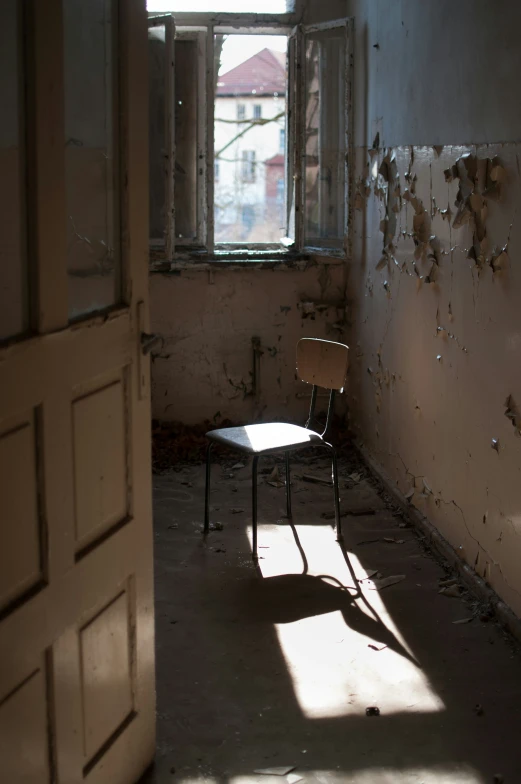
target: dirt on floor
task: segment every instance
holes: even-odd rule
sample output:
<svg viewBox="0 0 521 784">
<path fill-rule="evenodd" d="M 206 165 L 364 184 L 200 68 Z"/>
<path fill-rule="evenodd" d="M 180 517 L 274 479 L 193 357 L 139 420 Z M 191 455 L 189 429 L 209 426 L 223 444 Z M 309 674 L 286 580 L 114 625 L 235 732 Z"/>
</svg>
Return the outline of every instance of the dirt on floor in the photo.
<svg viewBox="0 0 521 784">
<path fill-rule="evenodd" d="M 495 620 L 489 608 L 473 597 L 443 563 L 428 551 L 423 540 L 353 452 L 344 452 L 340 461 L 340 489 L 344 546 L 336 542 L 333 530 L 333 495 L 328 458 L 310 451 L 295 455 L 292 464 L 293 521 L 286 520 L 283 460 L 262 458 L 259 479 L 259 565 L 251 563 L 251 482 L 249 461 L 239 454 L 220 456 L 212 468 L 211 533 L 203 538 L 204 464 L 180 465 L 155 476 L 156 617 L 158 741 L 156 764 L 144 780 L 149 784 L 241 784 L 352 783 L 477 784 L 492 782 L 521 783 L 521 657 L 517 646 Z"/>
</svg>

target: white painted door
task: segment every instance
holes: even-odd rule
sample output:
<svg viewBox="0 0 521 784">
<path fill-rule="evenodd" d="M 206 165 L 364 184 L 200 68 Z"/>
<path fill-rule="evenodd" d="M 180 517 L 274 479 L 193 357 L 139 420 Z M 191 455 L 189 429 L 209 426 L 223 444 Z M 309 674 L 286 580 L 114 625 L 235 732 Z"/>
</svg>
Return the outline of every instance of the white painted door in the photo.
<svg viewBox="0 0 521 784">
<path fill-rule="evenodd" d="M 145 0 L 3 0 L 0 33 L 0 432 L 0 782 L 7 784 L 74 784 L 81 781 L 116 784 L 136 781 L 153 757 L 155 737 L 154 639 L 150 454 L 149 364 L 141 349 L 141 334 L 147 331 L 148 264 L 147 23 Z"/>
</svg>

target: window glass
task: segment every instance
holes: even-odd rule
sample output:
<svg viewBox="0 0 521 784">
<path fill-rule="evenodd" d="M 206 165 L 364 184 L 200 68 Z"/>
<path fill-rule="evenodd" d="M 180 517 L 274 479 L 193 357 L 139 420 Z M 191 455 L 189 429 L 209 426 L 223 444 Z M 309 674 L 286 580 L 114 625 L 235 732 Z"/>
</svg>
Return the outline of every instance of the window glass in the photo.
<svg viewBox="0 0 521 784">
<path fill-rule="evenodd" d="M 176 206 L 175 225 L 175 235 L 182 245 L 182 240 L 194 240 L 197 235 L 197 171 L 198 167 L 197 128 L 199 92 L 198 87 L 198 40 L 175 39 L 175 152 L 174 197 Z"/>
<path fill-rule="evenodd" d="M 255 158 L 255 151 L 242 151 L 242 179 L 244 182 L 251 183 L 255 182 L 256 165 Z"/>
<path fill-rule="evenodd" d="M 148 34 L 149 90 L 149 234 L 152 245 L 163 246 L 165 239 L 165 223 L 166 219 L 165 198 L 166 194 L 165 171 L 166 139 L 165 119 L 166 115 L 166 78 L 165 43 L 166 33 L 164 25 L 149 28 Z"/>
<path fill-rule="evenodd" d="M 308 34 L 305 39 L 305 86 L 306 90 L 305 111 L 305 243 L 338 247 L 342 247 L 345 230 L 345 156 L 346 152 L 345 133 L 345 86 L 346 52 L 344 27 Z"/>
<path fill-rule="evenodd" d="M 257 0 L 147 0 L 147 11 L 152 12 L 159 12 L 163 13 L 174 12 L 230 12 L 254 14 L 259 13 L 285 13 L 292 10 L 293 3 L 283 0 L 264 0 L 261 6 Z"/>
<path fill-rule="evenodd" d="M 167 233 L 168 205 L 171 201 L 171 168 L 167 167 L 168 151 L 172 147 L 167 125 L 169 96 L 173 103 L 175 158 L 173 178 L 175 213 L 174 225 L 176 245 L 191 244 L 197 239 L 199 218 L 198 178 L 205 173 L 203 146 L 201 142 L 199 125 L 204 116 L 200 103 L 202 89 L 200 83 L 201 34 L 178 33 L 174 45 L 174 64 L 173 77 L 167 53 L 166 28 L 159 21 L 148 29 L 149 60 L 149 221 L 151 246 L 161 253 L 165 251 L 165 238 Z M 173 92 L 168 95 L 167 86 L 173 78 L 174 83 Z"/>
<path fill-rule="evenodd" d="M 69 289 L 69 315 L 71 319 L 106 308 L 118 302 L 121 295 L 118 173 L 117 126 L 117 59 L 115 41 L 117 31 L 115 6 L 112 0 L 64 0 L 65 114 L 65 140 L 67 231 L 67 262 Z"/>
<path fill-rule="evenodd" d="M 22 44 L 19 3 L 15 0 L 6 0 L 2 5 L 2 23 L 0 27 L 0 105 L 2 109 L 2 118 L 0 124 L 0 341 L 25 332 L 28 327 L 27 258 L 24 237 L 26 233 L 25 208 L 23 122 L 23 101 Z"/>
<path fill-rule="evenodd" d="M 247 243 L 280 242 L 286 233 L 286 218 L 284 205 L 280 198 L 280 180 L 285 180 L 285 156 L 280 146 L 285 133 L 287 81 L 286 64 L 287 37 L 279 35 L 247 35 L 233 34 L 226 37 L 219 52 L 219 63 L 215 99 L 214 154 L 219 173 L 214 190 L 215 243 Z"/>
</svg>

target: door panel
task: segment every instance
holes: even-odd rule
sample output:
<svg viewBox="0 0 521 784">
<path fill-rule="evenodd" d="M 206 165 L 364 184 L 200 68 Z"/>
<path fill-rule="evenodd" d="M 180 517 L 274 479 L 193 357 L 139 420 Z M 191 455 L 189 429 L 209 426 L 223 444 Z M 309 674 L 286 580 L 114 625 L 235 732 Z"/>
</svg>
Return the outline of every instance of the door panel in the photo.
<svg viewBox="0 0 521 784">
<path fill-rule="evenodd" d="M 132 638 L 128 591 L 124 591 L 80 630 L 80 648 L 82 667 L 83 701 L 84 755 L 87 764 L 115 732 L 128 721 L 133 712 L 133 688 L 131 670 L 131 659 L 134 642 Z"/>
<path fill-rule="evenodd" d="M 52 781 L 49 756 L 49 740 L 47 716 L 47 699 L 44 666 L 33 673 L 10 694 L 6 698 L 0 706 L 0 757 L 2 761 L 2 779 L 7 782 L 23 782 L 23 784 L 41 784 Z"/>
<path fill-rule="evenodd" d="M 124 521 L 128 513 L 127 443 L 126 438 L 128 414 L 123 382 L 119 380 L 72 401 L 73 423 L 73 441 L 75 496 L 76 541 L 78 549 L 104 533 L 113 525 Z"/>
<path fill-rule="evenodd" d="M 67 60 L 64 56 L 63 0 L 26 3 L 27 50 L 28 190 L 31 195 L 27 235 L 34 259 L 34 302 L 31 316 L 37 335 L 0 347 L 0 758 L 8 781 L 113 784 L 128 784 L 137 780 L 153 757 L 155 734 L 154 641 L 150 453 L 149 359 L 140 352 L 140 332 L 148 330 L 148 232 L 146 70 L 147 22 L 144 0 L 132 0 L 112 5 L 111 22 L 118 52 L 119 117 L 117 140 L 120 164 L 114 193 L 121 276 L 114 266 L 112 282 L 119 276 L 123 284 L 98 315 L 81 312 L 82 320 L 69 325 L 69 264 L 83 265 L 83 256 L 67 243 L 71 186 L 75 205 L 90 203 L 88 216 L 107 213 L 107 188 L 92 189 L 84 176 L 68 183 L 66 163 L 68 152 L 65 121 Z M 77 278 L 90 292 L 82 302 L 97 303 L 99 270 L 95 265 Z M 89 3 L 66 3 L 85 10 Z M 81 54 L 88 70 L 90 53 Z M 6 296 L 0 287 L 0 311 Z"/>
<path fill-rule="evenodd" d="M 35 416 L 33 411 L 24 416 L 20 416 L 18 425 L 0 435 L 0 519 L 2 523 L 0 530 L 0 610 L 4 609 L 11 602 L 16 601 L 43 578 L 42 567 L 43 555 L 37 472 Z"/>
</svg>

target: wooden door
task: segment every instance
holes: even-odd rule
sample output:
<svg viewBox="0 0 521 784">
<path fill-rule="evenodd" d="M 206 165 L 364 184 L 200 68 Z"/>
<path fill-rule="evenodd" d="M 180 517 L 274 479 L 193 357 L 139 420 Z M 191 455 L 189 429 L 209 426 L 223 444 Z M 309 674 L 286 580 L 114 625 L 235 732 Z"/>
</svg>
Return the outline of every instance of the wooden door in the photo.
<svg viewBox="0 0 521 784">
<path fill-rule="evenodd" d="M 0 783 L 14 784 L 135 782 L 153 757 L 155 738 L 154 636 L 150 453 L 149 365 L 141 349 L 141 334 L 147 331 L 148 265 L 147 23 L 145 0 L 3 0 L 0 33 L 0 104 L 4 113 L 0 143 Z"/>
</svg>

